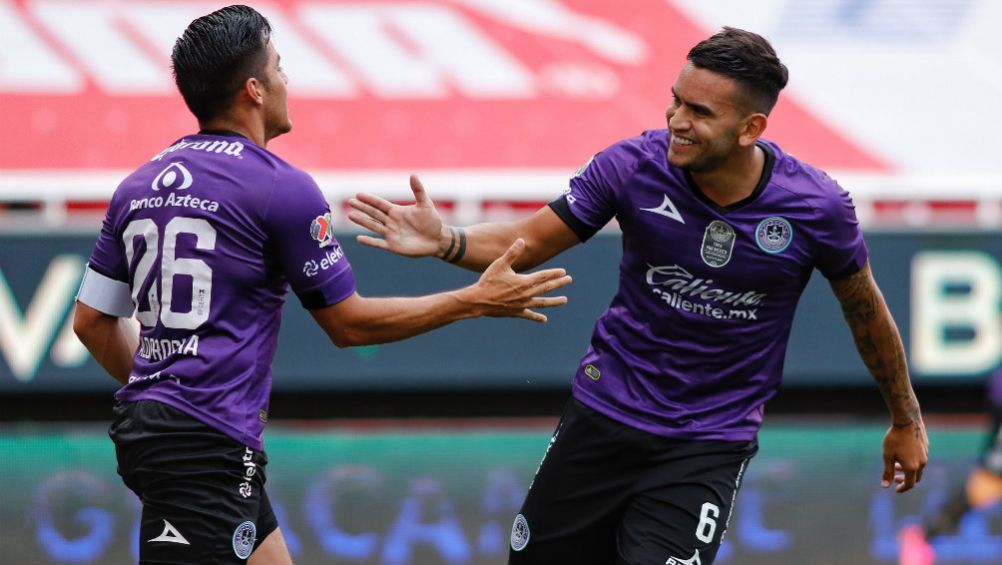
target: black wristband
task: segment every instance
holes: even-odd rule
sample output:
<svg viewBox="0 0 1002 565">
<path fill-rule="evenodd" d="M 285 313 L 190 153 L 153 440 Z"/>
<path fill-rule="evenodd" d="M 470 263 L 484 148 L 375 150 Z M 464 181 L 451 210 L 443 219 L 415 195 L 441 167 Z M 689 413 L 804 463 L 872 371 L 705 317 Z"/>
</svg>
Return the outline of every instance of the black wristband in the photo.
<svg viewBox="0 0 1002 565">
<path fill-rule="evenodd" d="M 441 258 L 445 260 L 449 260 L 449 256 L 453 250 L 455 246 L 456 242 L 456 235 L 455 228 L 449 227 L 451 237 L 451 241 L 449 246 L 442 256 Z"/>
<path fill-rule="evenodd" d="M 461 260 L 465 254 L 467 241 L 465 231 L 463 228 L 456 228 L 459 234 L 459 246 L 457 251 L 455 255 L 450 259 L 447 260 L 452 263 L 455 263 Z"/>
</svg>

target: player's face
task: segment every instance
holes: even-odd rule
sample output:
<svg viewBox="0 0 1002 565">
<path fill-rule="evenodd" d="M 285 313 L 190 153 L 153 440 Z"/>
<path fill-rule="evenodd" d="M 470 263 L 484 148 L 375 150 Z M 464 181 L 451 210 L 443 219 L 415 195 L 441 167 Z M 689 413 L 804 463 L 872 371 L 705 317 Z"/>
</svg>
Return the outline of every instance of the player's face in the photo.
<svg viewBox="0 0 1002 565">
<path fill-rule="evenodd" d="M 266 138 L 270 139 L 291 131 L 292 125 L 288 115 L 287 98 L 287 87 L 288 79 L 282 67 L 280 57 L 270 40 L 267 45 L 267 61 L 265 69 L 265 74 L 267 81 L 265 88 L 267 95 L 265 101 L 265 114 L 266 118 L 265 130 Z"/>
<path fill-rule="evenodd" d="M 737 149 L 744 113 L 739 103 L 739 87 L 734 80 L 722 75 L 688 64 L 681 72 L 672 89 L 673 100 L 666 112 L 667 123 L 671 134 L 668 152 L 668 160 L 671 164 L 693 172 L 706 172 L 714 170 L 727 162 Z"/>
</svg>

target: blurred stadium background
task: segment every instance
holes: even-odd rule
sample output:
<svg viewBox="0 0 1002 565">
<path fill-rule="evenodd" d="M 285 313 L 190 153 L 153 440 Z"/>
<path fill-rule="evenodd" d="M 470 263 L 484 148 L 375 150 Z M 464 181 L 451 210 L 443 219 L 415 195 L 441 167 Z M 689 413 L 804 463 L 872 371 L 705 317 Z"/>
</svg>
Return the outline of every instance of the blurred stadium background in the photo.
<svg viewBox="0 0 1002 565">
<path fill-rule="evenodd" d="M 403 260 L 355 245 L 343 202 L 358 190 L 406 199 L 408 174 L 417 171 L 452 223 L 464 223 L 523 215 L 560 194 L 573 170 L 611 142 L 662 125 L 670 87 L 690 46 L 725 24 L 752 29 L 770 37 L 791 71 L 791 82 L 771 120 L 768 135 L 789 151 L 827 170 L 853 193 L 871 248 L 873 268 L 902 331 L 932 441 L 932 461 L 916 492 L 899 498 L 879 489 L 880 442 L 886 422 L 882 401 L 859 361 L 826 283 L 816 275 L 799 307 L 782 392 L 770 405 L 760 452 L 745 481 L 719 564 L 896 563 L 898 529 L 939 506 L 975 461 L 986 432 L 982 384 L 1002 359 L 1002 4 L 992 0 L 357 0 L 247 0 L 270 18 L 288 75 L 294 131 L 269 148 L 314 174 L 339 217 L 336 224 L 364 294 L 414 294 L 468 283 L 474 276 L 431 261 Z M 13 564 L 116 564 L 134 562 L 138 506 L 116 477 L 113 449 L 105 434 L 114 388 L 69 329 L 73 297 L 108 198 L 125 173 L 195 127 L 170 81 L 167 58 L 172 42 L 190 20 L 225 3 L 190 0 L 0 0 L 0 363 L 0 562 Z M 468 322 L 396 345 L 336 350 L 293 299 L 287 309 L 275 371 L 273 421 L 267 436 L 271 492 L 297 563 L 494 564 L 505 562 L 508 527 L 543 450 L 596 317 L 615 291 L 620 236 L 613 227 L 555 261 L 575 275 L 568 307 L 552 312 L 547 326 L 498 320 Z M 1002 504 L 967 516 L 956 535 L 937 538 L 941 564 L 1002 564 Z"/>
</svg>

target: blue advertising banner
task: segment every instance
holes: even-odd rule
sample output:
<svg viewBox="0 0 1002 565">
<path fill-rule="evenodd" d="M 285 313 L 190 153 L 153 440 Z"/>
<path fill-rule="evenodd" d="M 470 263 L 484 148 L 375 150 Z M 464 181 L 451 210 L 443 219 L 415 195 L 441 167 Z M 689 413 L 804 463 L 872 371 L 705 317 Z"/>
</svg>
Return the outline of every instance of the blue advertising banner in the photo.
<svg viewBox="0 0 1002 565">
<path fill-rule="evenodd" d="M 547 442 L 551 427 L 496 424 L 490 428 L 460 428 L 439 423 L 436 427 L 380 428 L 274 426 L 268 433 L 268 491 L 296 564 L 351 563 L 362 565 L 488 565 L 505 563 L 511 525 Z M 785 421 L 767 425 L 760 436 L 761 450 L 748 467 L 718 559 L 718 565 L 826 565 L 898 563 L 898 535 L 902 528 L 937 510 L 964 479 L 983 440 L 981 428 L 931 428 L 930 439 L 936 450 L 920 485 L 902 496 L 880 487 L 882 426 L 873 425 L 837 425 Z M 114 449 L 101 426 L 36 426 L 0 427 L 0 472 L 5 486 L 0 492 L 0 559 L 3 563 L 43 565 L 116 565 L 137 562 L 139 503 L 115 473 Z M 956 565 L 996 565 L 1002 561 L 1002 503 L 965 514 L 956 531 L 932 539 L 941 564 Z"/>
<path fill-rule="evenodd" d="M 463 322 L 400 343 L 340 350 L 334 347 L 293 295 L 287 302 L 274 370 L 276 391 L 311 391 L 450 389 L 533 389 L 566 387 L 587 345 L 595 319 L 607 305 L 617 287 L 620 238 L 617 233 L 604 233 L 552 260 L 575 277 L 567 292 L 570 305 L 548 312 L 550 320 L 545 326 L 521 320 L 484 319 Z M 872 268 L 901 330 L 916 382 L 969 383 L 979 380 L 1002 360 L 1002 233 L 973 231 L 961 233 L 900 232 L 868 234 Z M 72 333 L 70 312 L 77 287 L 94 239 L 94 234 L 0 234 L 0 393 L 37 392 L 112 391 L 115 385 L 90 358 Z M 801 385 L 859 385 L 870 380 L 856 353 L 846 325 L 824 278 L 815 273 L 799 306 L 787 358 L 785 383 Z M 355 244 L 350 234 L 339 237 L 355 271 L 363 295 L 415 295 L 471 284 L 477 275 L 431 259 L 405 259 Z"/>
</svg>

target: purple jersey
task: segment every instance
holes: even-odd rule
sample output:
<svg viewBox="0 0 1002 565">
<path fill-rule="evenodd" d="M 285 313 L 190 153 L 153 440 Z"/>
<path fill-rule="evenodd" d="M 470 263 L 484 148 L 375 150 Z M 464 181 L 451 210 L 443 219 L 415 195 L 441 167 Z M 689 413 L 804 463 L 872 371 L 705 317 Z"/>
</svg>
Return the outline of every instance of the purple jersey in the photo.
<svg viewBox="0 0 1002 565">
<path fill-rule="evenodd" d="M 815 266 L 829 279 L 853 274 L 865 265 L 867 252 L 850 197 L 830 177 L 786 154 L 770 142 L 760 142 L 767 155 L 764 175 L 750 198 L 723 208 L 703 196 L 683 170 L 667 164 L 668 130 L 654 130 L 618 143 L 595 156 L 571 181 L 569 190 L 550 206 L 584 241 L 615 216 L 624 236 L 618 293 L 597 322 L 589 348 L 574 378 L 574 396 L 585 404 L 623 423 L 663 436 L 707 440 L 751 440 L 762 423 L 764 405 L 780 385 L 786 347 L 797 302 Z"/>
<path fill-rule="evenodd" d="M 89 266 L 95 272 L 130 286 L 142 332 L 129 381 L 115 396 L 126 401 L 149 399 L 169 404 L 254 449 L 261 449 L 271 387 L 271 364 L 276 351 L 282 307 L 290 284 L 304 306 L 313 309 L 337 303 L 355 293 L 355 283 L 351 268 L 332 232 L 330 208 L 312 178 L 244 137 L 233 135 L 202 134 L 183 137 L 125 179 L 114 193 Z"/>
</svg>

